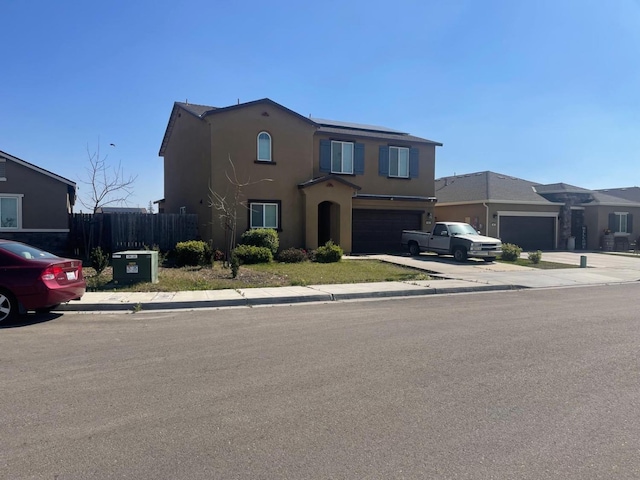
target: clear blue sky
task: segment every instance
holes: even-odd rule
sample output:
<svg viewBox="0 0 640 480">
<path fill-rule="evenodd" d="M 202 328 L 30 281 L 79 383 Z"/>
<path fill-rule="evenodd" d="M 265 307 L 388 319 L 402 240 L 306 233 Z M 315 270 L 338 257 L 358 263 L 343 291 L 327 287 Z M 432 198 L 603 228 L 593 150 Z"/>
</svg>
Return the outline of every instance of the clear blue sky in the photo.
<svg viewBox="0 0 640 480">
<path fill-rule="evenodd" d="M 129 206 L 143 206 L 163 197 L 163 168 L 158 152 L 174 100 L 221 106 L 267 97 L 303 115 L 386 126 L 445 143 L 437 152 L 436 177 L 489 170 L 544 183 L 564 182 L 587 188 L 640 186 L 640 0 L 514 0 L 324 1 L 128 1 L 4 0 L 0 5 L 2 24 L 0 95 L 0 149 L 79 183 L 81 196 L 86 189 L 81 182 L 87 163 L 87 145 L 94 152 L 99 141 L 110 162 L 122 162 L 126 174 L 139 175 Z"/>
</svg>

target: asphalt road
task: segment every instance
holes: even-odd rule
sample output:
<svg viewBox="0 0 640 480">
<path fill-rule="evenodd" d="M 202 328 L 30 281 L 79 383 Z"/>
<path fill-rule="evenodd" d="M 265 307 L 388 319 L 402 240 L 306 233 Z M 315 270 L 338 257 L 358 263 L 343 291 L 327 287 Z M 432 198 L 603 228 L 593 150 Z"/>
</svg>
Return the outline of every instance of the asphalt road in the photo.
<svg viewBox="0 0 640 480">
<path fill-rule="evenodd" d="M 71 314 L 31 317 L 28 324 L 0 329 L 0 478 L 7 479 L 374 479 L 640 479 L 640 284 L 614 286 L 439 296 L 378 301 L 164 313 L 112 314 Z"/>
</svg>

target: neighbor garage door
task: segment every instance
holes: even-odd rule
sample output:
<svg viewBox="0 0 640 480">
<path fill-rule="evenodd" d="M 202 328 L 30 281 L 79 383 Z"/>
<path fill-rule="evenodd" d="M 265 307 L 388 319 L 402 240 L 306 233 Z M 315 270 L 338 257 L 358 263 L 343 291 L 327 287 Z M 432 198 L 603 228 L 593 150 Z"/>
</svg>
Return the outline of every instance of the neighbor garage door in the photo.
<svg viewBox="0 0 640 480">
<path fill-rule="evenodd" d="M 503 243 L 510 243 L 518 245 L 524 250 L 551 250 L 555 248 L 555 217 L 515 216 L 503 216 L 501 215 L 499 219 L 500 225 L 500 237 Z"/>
<path fill-rule="evenodd" d="M 421 211 L 399 211 L 354 209 L 352 220 L 352 253 L 379 253 L 396 252 L 401 250 L 401 238 L 402 230 L 407 229 L 417 230 L 421 229 Z"/>
</svg>

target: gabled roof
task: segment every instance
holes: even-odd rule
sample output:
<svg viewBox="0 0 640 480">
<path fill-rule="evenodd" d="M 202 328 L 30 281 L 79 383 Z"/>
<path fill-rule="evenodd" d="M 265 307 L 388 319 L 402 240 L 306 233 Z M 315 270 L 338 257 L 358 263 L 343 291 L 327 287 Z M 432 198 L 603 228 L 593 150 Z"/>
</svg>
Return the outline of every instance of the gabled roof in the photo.
<svg viewBox="0 0 640 480">
<path fill-rule="evenodd" d="M 489 171 L 440 178 L 435 180 L 435 193 L 438 199 L 438 204 L 475 203 L 479 202 L 548 205 L 560 205 L 564 202 L 555 202 L 545 199 L 545 195 L 566 194 L 589 200 L 577 205 L 591 205 L 640 207 L 640 203 L 606 194 L 601 192 L 587 189 L 563 183 L 542 184 L 518 178 Z"/>
<path fill-rule="evenodd" d="M 72 181 L 47 170 L 37 166 L 31 163 L 14 156 L 0 150 L 0 159 L 3 158 L 7 160 L 10 160 L 32 170 L 42 174 L 66 184 L 76 189 L 76 183 Z"/>
<path fill-rule="evenodd" d="M 534 187 L 540 184 L 526 180 L 489 171 L 440 178 L 435 180 L 435 192 L 439 204 L 454 203 L 486 202 L 519 203 L 547 205 L 554 205 L 554 203 L 547 200 L 536 193 Z"/>
<path fill-rule="evenodd" d="M 237 109 L 259 104 L 266 104 L 280 109 L 294 116 L 315 127 L 318 132 L 345 136 L 375 138 L 405 142 L 430 144 L 442 147 L 442 143 L 410 135 L 406 133 L 386 127 L 306 117 L 277 103 L 267 97 L 262 99 L 219 108 L 210 106 L 179 102 L 175 101 L 159 152 L 159 156 L 163 156 L 179 111 L 183 110 L 200 119 Z"/>
<path fill-rule="evenodd" d="M 535 191 L 541 194 L 547 194 L 570 193 L 593 193 L 593 191 L 579 187 L 563 183 L 555 183 L 553 184 L 539 184 L 534 187 Z"/>
<path fill-rule="evenodd" d="M 344 179 L 344 178 L 338 175 L 333 174 L 329 174 L 324 176 L 315 178 L 302 183 L 297 185 L 299 189 L 306 188 L 310 186 L 329 181 L 336 181 L 343 184 L 356 190 L 360 190 L 361 187 Z"/>
<path fill-rule="evenodd" d="M 313 121 L 321 126 L 362 131 L 366 131 L 382 133 L 387 133 L 403 135 L 407 135 L 407 132 L 403 132 L 386 127 L 355 123 L 331 120 L 323 119 L 314 117 L 310 117 Z"/>
<path fill-rule="evenodd" d="M 640 187 L 634 186 L 632 187 L 615 188 L 605 189 L 601 189 L 595 190 L 598 192 L 615 197 L 621 198 L 635 202 L 640 202 Z"/>
<path fill-rule="evenodd" d="M 174 104 L 159 152 L 159 156 L 163 156 L 177 117 L 180 110 L 183 110 L 202 120 L 206 117 L 233 110 L 240 109 L 259 104 L 266 104 L 280 109 L 314 126 L 319 126 L 310 119 L 295 112 L 279 104 L 268 98 L 265 98 L 257 100 L 224 107 L 217 107 L 179 102 L 174 102 Z"/>
<path fill-rule="evenodd" d="M 122 213 L 136 213 L 147 214 L 148 212 L 146 208 L 142 207 L 110 207 L 99 207 L 95 213 L 106 213 L 104 214 L 111 213 L 115 214 Z"/>
</svg>

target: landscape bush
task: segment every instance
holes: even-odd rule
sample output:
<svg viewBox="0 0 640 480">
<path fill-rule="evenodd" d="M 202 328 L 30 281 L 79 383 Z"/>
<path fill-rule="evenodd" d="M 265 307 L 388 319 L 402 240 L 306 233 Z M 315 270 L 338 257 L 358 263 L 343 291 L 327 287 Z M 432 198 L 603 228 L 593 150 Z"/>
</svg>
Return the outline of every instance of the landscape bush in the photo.
<svg viewBox="0 0 640 480">
<path fill-rule="evenodd" d="M 195 266 L 203 264 L 205 261 L 205 254 L 207 245 L 204 241 L 192 240 L 190 241 L 180 242 L 176 244 L 176 260 L 179 266 Z"/>
<path fill-rule="evenodd" d="M 240 242 L 241 245 L 245 245 L 268 248 L 271 252 L 274 256 L 279 249 L 279 239 L 276 230 L 269 228 L 257 228 L 248 230 L 242 234 Z"/>
<path fill-rule="evenodd" d="M 514 244 L 506 243 L 502 243 L 502 252 L 501 259 L 507 261 L 516 261 L 520 256 L 522 252 L 522 248 Z"/>
<path fill-rule="evenodd" d="M 219 249 L 213 247 L 211 243 L 206 243 L 205 246 L 204 259 L 204 263 L 209 265 L 216 261 L 222 261 L 224 258 L 224 253 Z"/>
<path fill-rule="evenodd" d="M 528 259 L 534 264 L 539 264 L 541 260 L 542 256 L 542 252 L 540 250 L 536 250 L 538 251 L 528 253 Z"/>
<path fill-rule="evenodd" d="M 307 252 L 305 250 L 297 248 L 289 248 L 279 252 L 277 256 L 277 261 L 285 263 L 299 263 L 308 260 Z"/>
<path fill-rule="evenodd" d="M 319 263 L 331 263 L 340 261 L 344 253 L 341 247 L 330 240 L 331 241 L 326 242 L 324 246 L 319 247 L 315 252 L 315 261 Z"/>
<path fill-rule="evenodd" d="M 90 260 L 92 268 L 96 271 L 96 275 L 100 275 L 109 265 L 109 257 L 99 246 L 91 249 Z"/>
<path fill-rule="evenodd" d="M 261 247 L 252 245 L 240 244 L 233 250 L 233 254 L 240 264 L 248 264 L 269 263 L 273 261 L 273 255 L 270 249 L 266 247 Z"/>
</svg>

